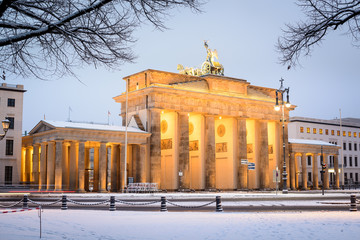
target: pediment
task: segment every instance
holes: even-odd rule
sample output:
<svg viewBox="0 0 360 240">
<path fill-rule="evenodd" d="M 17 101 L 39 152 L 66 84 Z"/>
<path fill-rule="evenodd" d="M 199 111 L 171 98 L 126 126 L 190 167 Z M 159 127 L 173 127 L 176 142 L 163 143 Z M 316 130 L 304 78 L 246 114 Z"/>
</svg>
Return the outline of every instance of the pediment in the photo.
<svg viewBox="0 0 360 240">
<path fill-rule="evenodd" d="M 139 116 L 139 115 L 136 114 L 132 116 L 129 122 L 128 127 L 133 127 L 139 129 L 143 131 L 145 131 L 144 125 L 143 125 Z"/>
<path fill-rule="evenodd" d="M 40 121 L 29 133 L 29 134 L 33 134 L 49 131 L 54 129 L 57 128 L 48 123 L 44 121 Z"/>
</svg>

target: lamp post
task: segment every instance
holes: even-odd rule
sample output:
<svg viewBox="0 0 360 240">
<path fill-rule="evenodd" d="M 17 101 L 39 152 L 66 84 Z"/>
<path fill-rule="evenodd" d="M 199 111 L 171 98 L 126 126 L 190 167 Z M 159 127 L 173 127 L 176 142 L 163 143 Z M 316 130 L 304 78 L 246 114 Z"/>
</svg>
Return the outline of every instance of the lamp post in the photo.
<svg viewBox="0 0 360 240">
<path fill-rule="evenodd" d="M 283 170 L 282 174 L 283 178 L 283 186 L 282 193 L 284 194 L 288 194 L 287 183 L 286 160 L 285 147 L 286 146 L 285 141 L 285 117 L 284 108 L 290 108 L 291 106 L 290 102 L 289 101 L 289 86 L 288 88 L 284 88 L 283 83 L 284 79 L 282 77 L 279 81 L 281 82 L 280 88 L 276 91 L 276 102 L 275 107 L 274 107 L 276 111 L 282 110 L 282 116 L 281 120 L 282 122 L 283 142 Z M 286 102 L 284 102 L 283 96 L 286 91 Z M 279 105 L 279 94 L 280 96 L 281 103 Z"/>
<path fill-rule="evenodd" d="M 10 121 L 7 119 L 6 119 L 2 121 L 2 125 L 4 132 L 3 134 L 0 134 L 0 140 L 1 140 L 5 137 L 10 125 Z"/>
</svg>

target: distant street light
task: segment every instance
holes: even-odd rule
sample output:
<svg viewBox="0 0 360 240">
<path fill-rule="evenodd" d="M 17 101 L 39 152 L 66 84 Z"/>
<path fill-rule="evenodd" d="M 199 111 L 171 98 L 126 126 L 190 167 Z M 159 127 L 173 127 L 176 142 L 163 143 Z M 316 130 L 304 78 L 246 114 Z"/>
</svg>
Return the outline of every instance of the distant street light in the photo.
<svg viewBox="0 0 360 240">
<path fill-rule="evenodd" d="M 290 102 L 289 101 L 289 88 L 284 88 L 283 83 L 284 79 L 280 78 L 282 79 L 279 80 L 281 83 L 280 89 L 276 90 L 276 103 L 274 107 L 275 111 L 279 111 L 281 108 L 282 112 L 282 116 L 281 121 L 282 121 L 283 141 L 283 170 L 282 174 L 283 178 L 283 187 L 282 191 L 283 195 L 288 193 L 287 184 L 287 179 L 286 164 L 285 145 L 286 147 L 285 140 L 285 123 L 284 125 L 285 119 L 284 108 L 290 108 L 291 106 Z M 286 102 L 284 102 L 283 97 L 283 96 L 286 91 L 287 96 L 286 97 Z M 281 95 L 281 102 L 279 105 L 279 95 Z"/>
<path fill-rule="evenodd" d="M 10 121 L 7 119 L 6 119 L 2 121 L 2 125 L 4 133 L 2 134 L 0 134 L 0 140 L 1 140 L 5 137 L 10 125 Z"/>
</svg>

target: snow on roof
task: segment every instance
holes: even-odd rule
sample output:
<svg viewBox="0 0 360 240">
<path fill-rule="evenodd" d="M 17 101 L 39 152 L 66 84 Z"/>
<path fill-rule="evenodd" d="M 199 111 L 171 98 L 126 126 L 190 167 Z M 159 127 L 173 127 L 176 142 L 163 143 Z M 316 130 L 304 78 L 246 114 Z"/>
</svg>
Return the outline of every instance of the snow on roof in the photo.
<svg viewBox="0 0 360 240">
<path fill-rule="evenodd" d="M 335 146 L 337 145 L 333 144 L 323 141 L 317 140 L 301 139 L 288 139 L 289 144 L 290 143 L 301 144 L 320 145 L 325 146 Z"/>
<path fill-rule="evenodd" d="M 83 129 L 96 130 L 115 131 L 121 131 L 125 132 L 125 126 L 119 126 L 100 124 L 85 123 L 71 122 L 56 121 L 46 120 L 42 120 L 43 122 L 48 124 L 56 128 L 70 128 Z M 146 133 L 146 132 L 134 127 L 128 127 L 127 130 L 129 132 L 142 133 Z"/>
</svg>

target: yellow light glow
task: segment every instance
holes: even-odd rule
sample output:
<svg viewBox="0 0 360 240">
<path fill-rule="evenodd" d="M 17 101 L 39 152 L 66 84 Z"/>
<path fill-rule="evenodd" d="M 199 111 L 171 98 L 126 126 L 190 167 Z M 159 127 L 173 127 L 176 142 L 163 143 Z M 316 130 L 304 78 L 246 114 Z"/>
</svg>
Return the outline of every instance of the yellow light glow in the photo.
<svg viewBox="0 0 360 240">
<path fill-rule="evenodd" d="M 279 111 L 280 110 L 280 106 L 279 105 L 275 105 L 274 109 L 276 110 L 274 111 Z"/>
<path fill-rule="evenodd" d="M 161 114 L 164 114 L 164 111 L 161 111 Z"/>
<path fill-rule="evenodd" d="M 221 120 L 222 118 L 220 115 L 219 119 Z"/>
<path fill-rule="evenodd" d="M 190 113 L 188 113 L 187 116 L 190 117 Z"/>
<path fill-rule="evenodd" d="M 286 103 L 285 105 L 288 109 L 289 107 L 290 109 L 291 105 L 290 103 Z"/>
</svg>

